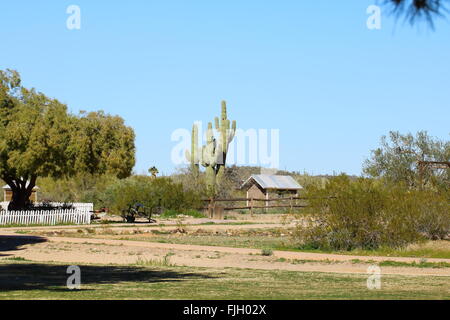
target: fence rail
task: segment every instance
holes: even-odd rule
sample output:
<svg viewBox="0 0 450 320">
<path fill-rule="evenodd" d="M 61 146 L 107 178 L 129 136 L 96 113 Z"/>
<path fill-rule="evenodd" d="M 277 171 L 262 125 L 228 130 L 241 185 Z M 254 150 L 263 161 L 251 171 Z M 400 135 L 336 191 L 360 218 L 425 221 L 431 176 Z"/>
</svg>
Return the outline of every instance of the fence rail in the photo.
<svg viewBox="0 0 450 320">
<path fill-rule="evenodd" d="M 79 210 L 74 209 L 70 210 L 51 210 L 29 211 L 0 211 L 0 226 L 15 225 L 46 225 L 69 224 L 75 224 L 79 225 L 84 224 L 90 224 L 91 220 L 91 212 L 87 210 Z"/>
<path fill-rule="evenodd" d="M 83 211 L 84 210 L 89 211 L 93 211 L 94 209 L 94 204 L 92 203 L 69 203 L 49 202 L 50 205 L 55 207 L 72 206 L 73 208 L 74 209 Z M 0 202 L 0 210 L 8 210 L 8 208 L 9 202 Z M 37 202 L 33 204 L 36 206 L 42 206 L 46 204 L 41 202 Z"/>
<path fill-rule="evenodd" d="M 234 202 L 234 206 L 229 206 L 227 205 L 223 206 L 223 210 L 227 211 L 238 210 L 249 210 L 252 214 L 254 209 L 286 208 L 289 208 L 291 212 L 295 208 L 304 208 L 308 206 L 304 201 L 313 198 L 297 197 L 288 197 L 267 199 L 251 198 L 244 198 L 214 199 L 203 199 L 204 203 L 208 203 L 208 207 L 202 208 L 202 209 L 210 211 L 210 216 L 212 216 L 215 209 L 217 203 L 227 203 Z M 246 202 L 246 206 L 241 206 L 235 202 Z M 263 202 L 265 205 L 257 204 L 259 201 L 259 203 Z"/>
</svg>

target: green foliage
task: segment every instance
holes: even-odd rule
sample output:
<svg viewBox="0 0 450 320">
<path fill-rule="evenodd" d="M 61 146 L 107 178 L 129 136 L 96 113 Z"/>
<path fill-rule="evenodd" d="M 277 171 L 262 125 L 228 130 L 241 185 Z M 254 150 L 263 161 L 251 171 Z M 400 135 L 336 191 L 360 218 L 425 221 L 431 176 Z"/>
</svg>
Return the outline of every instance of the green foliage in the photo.
<svg viewBox="0 0 450 320">
<path fill-rule="evenodd" d="M 129 208 L 138 203 L 144 206 L 153 214 L 162 212 L 165 210 L 174 210 L 178 212 L 183 212 L 190 209 L 199 207 L 201 203 L 199 194 L 194 191 L 184 189 L 182 184 L 178 183 L 174 183 L 171 179 L 166 177 L 154 178 L 143 176 L 134 176 L 123 180 L 120 180 L 106 189 L 104 199 L 104 201 L 113 213 L 125 215 Z"/>
<path fill-rule="evenodd" d="M 22 209 L 29 206 L 29 197 L 38 177 L 62 178 L 87 173 L 92 175 L 109 174 L 122 178 L 129 176 L 135 162 L 134 131 L 130 128 L 125 126 L 123 119 L 107 115 L 102 112 L 95 112 L 79 116 L 72 115 L 67 110 L 67 106 L 32 89 L 22 87 L 20 76 L 15 70 L 0 71 L 0 176 L 13 190 L 13 199 L 10 205 L 10 209 Z"/>
<path fill-rule="evenodd" d="M 177 172 L 171 176 L 172 181 L 176 183 L 180 183 L 183 185 L 184 189 L 190 191 L 194 191 L 199 194 L 203 197 L 207 197 L 207 190 L 205 178 L 205 174 L 202 172 L 198 173 L 194 171 L 193 172 L 191 167 L 186 168 L 179 168 Z"/>
<path fill-rule="evenodd" d="M 309 188 L 310 186 L 314 186 L 318 188 L 323 188 L 325 187 L 328 180 L 328 178 L 324 176 L 312 176 L 308 174 L 306 172 L 302 174 L 298 174 L 294 175 L 294 177 L 299 184 L 303 187 L 305 188 Z"/>
<path fill-rule="evenodd" d="M 94 203 L 96 209 L 107 207 L 105 191 L 109 186 L 115 184 L 119 179 L 113 175 L 93 175 L 85 173 L 74 176 L 58 179 L 48 178 L 40 178 L 37 183 L 39 187 L 39 198 L 44 201 L 68 203 L 81 202 Z"/>
<path fill-rule="evenodd" d="M 261 255 L 264 256 L 271 256 L 273 255 L 273 251 L 270 249 L 262 249 L 261 251 Z"/>
<path fill-rule="evenodd" d="M 414 202 L 414 211 L 417 217 L 416 224 L 417 230 L 426 236 L 429 240 L 436 240 L 445 239 L 448 235 L 450 231 L 450 193 L 448 189 L 447 192 L 436 192 L 429 190 L 420 191 L 416 190 L 409 193 L 410 200 Z"/>
<path fill-rule="evenodd" d="M 384 184 L 379 181 L 361 178 L 353 181 L 344 175 L 329 180 L 324 189 L 312 185 L 307 191 L 306 196 L 310 198 L 308 212 L 305 222 L 297 227 L 295 237 L 303 246 L 311 249 L 340 250 L 366 249 L 370 250 L 377 249 L 383 246 L 395 248 L 402 248 L 409 244 L 428 238 L 434 239 L 446 237 L 450 231 L 450 205 L 446 196 L 432 191 L 411 190 L 400 184 Z"/>
<path fill-rule="evenodd" d="M 431 137 L 425 132 L 418 132 L 415 137 L 411 134 L 403 135 L 398 132 L 390 132 L 389 139 L 384 135 L 381 140 L 381 147 L 372 151 L 372 156 L 364 163 L 364 172 L 367 176 L 377 178 L 382 177 L 391 182 L 398 183 L 405 183 L 412 187 L 419 187 L 420 179 L 417 161 L 450 161 L 450 141 L 444 142 Z M 423 182 L 425 186 L 443 189 L 450 189 L 450 167 L 449 169 L 433 170 L 426 170 L 423 174 Z"/>
<path fill-rule="evenodd" d="M 125 125 L 124 121 L 121 117 L 108 115 L 101 111 L 97 112 L 83 113 L 79 116 L 71 116 L 73 124 L 72 127 L 71 142 L 66 151 L 72 171 L 72 173 L 86 172 L 92 175 L 99 174 L 105 174 L 117 176 L 119 178 L 125 178 L 130 176 L 135 163 L 135 144 L 134 146 L 135 135 L 133 129 Z"/>
</svg>

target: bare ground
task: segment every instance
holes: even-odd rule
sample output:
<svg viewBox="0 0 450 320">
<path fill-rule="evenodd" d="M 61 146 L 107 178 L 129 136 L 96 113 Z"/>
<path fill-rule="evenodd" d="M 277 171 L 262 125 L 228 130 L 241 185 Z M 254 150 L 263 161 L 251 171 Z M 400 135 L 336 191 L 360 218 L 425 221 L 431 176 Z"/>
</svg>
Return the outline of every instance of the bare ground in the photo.
<svg viewBox="0 0 450 320">
<path fill-rule="evenodd" d="M 158 243 L 138 241 L 88 238 L 43 236 L 41 241 L 24 241 L 23 245 L 11 248 L 7 251 L 0 251 L 0 259 L 10 259 L 16 257 L 38 262 L 58 262 L 74 264 L 117 264 L 121 265 L 166 263 L 185 266 L 219 268 L 236 268 L 272 270 L 366 274 L 368 265 L 374 262 L 391 261 L 413 263 L 419 263 L 421 258 L 356 256 L 299 252 L 274 251 L 272 256 L 261 256 L 261 250 L 240 248 Z M 450 276 L 450 268 L 382 267 L 383 274 L 438 276 Z M 235 225 L 231 226 L 215 225 L 208 226 L 202 225 L 201 228 L 218 229 L 229 228 L 271 228 L 276 225 L 263 223 L 258 225 Z M 0 229 L 0 238 L 2 242 L 6 242 L 18 236 L 15 229 Z M 32 230 L 48 230 L 69 229 L 73 227 L 39 227 Z M 427 259 L 427 262 L 445 262 L 450 263 L 450 259 Z M 21 240 L 35 239 L 35 237 L 21 235 Z M 119 226 L 116 230 L 122 228 L 129 228 L 129 226 Z M 171 226 L 159 228 L 175 228 Z M 353 262 L 358 259 L 358 263 Z M 23 230 L 26 228 L 17 228 Z"/>
</svg>

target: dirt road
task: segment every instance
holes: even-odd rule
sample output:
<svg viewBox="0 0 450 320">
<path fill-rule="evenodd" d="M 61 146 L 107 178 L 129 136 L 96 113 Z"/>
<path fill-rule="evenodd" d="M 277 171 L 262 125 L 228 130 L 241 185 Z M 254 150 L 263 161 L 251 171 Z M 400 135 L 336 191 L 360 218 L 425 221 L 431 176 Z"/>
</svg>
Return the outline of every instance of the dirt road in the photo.
<svg viewBox="0 0 450 320">
<path fill-rule="evenodd" d="M 126 265 L 135 264 L 152 265 L 166 263 L 187 266 L 222 268 L 227 267 L 253 269 L 301 271 L 306 272 L 359 273 L 366 274 L 368 265 L 378 262 L 391 261 L 410 263 L 414 262 L 420 263 L 421 258 L 389 257 L 375 257 L 309 253 L 303 252 L 274 251 L 272 256 L 261 256 L 261 250 L 240 248 L 174 244 L 158 243 L 138 241 L 63 237 L 42 237 L 40 241 L 27 243 L 27 236 L 30 241 L 37 237 L 19 235 L 25 244 L 3 252 L 0 246 L 0 259 L 9 259 L 17 257 L 39 262 L 46 262 L 50 261 L 74 264 L 117 264 Z M 409 267 L 382 267 L 382 274 L 442 276 L 450 276 L 450 268 L 421 268 Z M 5 231 L 0 230 L 0 240 L 5 243 L 19 236 L 11 230 Z M 443 262 L 450 263 L 450 259 L 427 259 L 427 262 Z"/>
</svg>

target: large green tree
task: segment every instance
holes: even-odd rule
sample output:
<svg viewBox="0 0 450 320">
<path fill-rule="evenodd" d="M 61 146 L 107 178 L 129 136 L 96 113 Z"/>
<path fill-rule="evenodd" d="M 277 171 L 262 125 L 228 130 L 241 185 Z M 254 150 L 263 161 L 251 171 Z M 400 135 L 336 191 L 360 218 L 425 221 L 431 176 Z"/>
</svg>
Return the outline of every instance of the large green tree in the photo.
<svg viewBox="0 0 450 320">
<path fill-rule="evenodd" d="M 419 161 L 450 161 L 450 141 L 441 141 L 435 138 L 429 136 L 427 132 L 421 131 L 415 135 L 409 134 L 404 135 L 397 132 L 390 132 L 389 137 L 383 136 L 381 140 L 381 146 L 373 151 L 370 159 L 366 160 L 363 171 L 367 176 L 378 178 L 382 177 L 390 181 L 397 182 L 402 182 L 412 187 L 418 187 L 421 182 L 430 186 L 441 186 L 445 188 L 450 188 L 450 169 L 433 170 L 431 169 L 426 170 L 421 178 L 418 165 Z"/>
<path fill-rule="evenodd" d="M 9 206 L 9 210 L 21 210 L 30 206 L 29 198 L 38 177 L 48 177 L 59 178 L 85 172 L 92 174 L 101 174 L 108 173 L 123 178 L 130 175 L 135 162 L 134 131 L 125 125 L 123 119 L 107 115 L 102 112 L 95 112 L 78 116 L 71 114 L 67 111 L 67 106 L 32 89 L 28 89 L 22 86 L 20 76 L 15 70 L 0 71 L 0 176 L 11 188 L 13 192 L 13 197 Z"/>
</svg>

